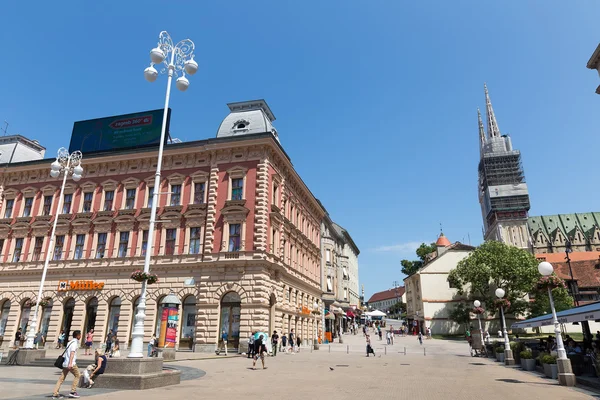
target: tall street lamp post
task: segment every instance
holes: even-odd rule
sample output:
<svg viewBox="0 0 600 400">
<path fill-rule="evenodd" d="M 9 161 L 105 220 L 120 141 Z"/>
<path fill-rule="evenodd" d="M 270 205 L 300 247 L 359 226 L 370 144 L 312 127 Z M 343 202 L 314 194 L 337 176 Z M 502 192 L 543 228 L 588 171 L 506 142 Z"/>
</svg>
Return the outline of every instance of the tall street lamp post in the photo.
<svg viewBox="0 0 600 400">
<path fill-rule="evenodd" d="M 482 345 L 484 343 L 484 339 L 483 334 L 481 322 L 479 313 L 476 313 L 478 321 L 479 328 L 481 340 Z M 475 308 L 477 308 L 481 306 L 481 302 L 479 300 L 475 300 L 473 303 Z"/>
<path fill-rule="evenodd" d="M 160 184 L 162 162 L 172 78 L 176 76 L 176 87 L 183 92 L 190 86 L 185 74 L 194 75 L 198 69 L 198 65 L 193 58 L 194 44 L 190 39 L 185 39 L 174 45 L 170 36 L 166 31 L 162 31 L 159 36 L 158 46 L 150 51 L 151 63 L 144 71 L 145 79 L 152 83 L 158 78 L 158 72 L 153 66 L 163 63 L 165 66 L 161 72 L 168 74 L 165 102 L 155 179 L 152 205 L 148 231 L 148 248 L 145 255 L 144 266 L 144 273 L 149 274 L 150 261 L 153 250 L 153 238 Z M 142 282 L 141 294 L 132 334 L 132 340 L 129 358 L 143 358 L 144 320 L 145 320 L 147 281 Z"/>
<path fill-rule="evenodd" d="M 67 178 L 70 174 L 75 182 L 81 179 L 83 172 L 81 165 L 82 154 L 79 150 L 69 154 L 68 150 L 64 148 L 60 148 L 56 159 L 51 165 L 50 176 L 55 178 L 59 177 L 63 172 L 63 179 L 59 195 L 57 210 L 54 220 L 52 229 L 45 257 L 44 265 L 35 306 L 32 320 L 29 331 L 27 335 L 25 346 L 26 349 L 34 349 L 34 341 L 38 326 L 38 312 L 48 268 L 49 263 L 55 238 L 58 216 L 62 210 L 64 198 L 64 190 Z"/>
<path fill-rule="evenodd" d="M 557 362 L 558 376 L 559 384 L 567 386 L 574 386 L 576 382 L 576 378 L 572 371 L 571 361 L 567 357 L 562 338 L 559 324 L 554 304 L 552 293 L 552 288 L 548 287 L 548 292 L 551 309 L 553 317 L 554 331 L 556 336 L 557 348 L 557 353 L 558 357 Z M 542 276 L 551 276 L 554 270 L 552 264 L 545 261 L 538 264 L 538 270 Z"/>
<path fill-rule="evenodd" d="M 506 323 L 504 313 L 504 308 L 502 305 L 500 308 L 501 312 L 504 340 L 504 345 L 505 365 L 514 365 L 515 363 L 510 345 Z M 504 298 L 505 292 L 502 288 L 498 288 L 495 292 L 496 298 L 500 299 Z"/>
</svg>

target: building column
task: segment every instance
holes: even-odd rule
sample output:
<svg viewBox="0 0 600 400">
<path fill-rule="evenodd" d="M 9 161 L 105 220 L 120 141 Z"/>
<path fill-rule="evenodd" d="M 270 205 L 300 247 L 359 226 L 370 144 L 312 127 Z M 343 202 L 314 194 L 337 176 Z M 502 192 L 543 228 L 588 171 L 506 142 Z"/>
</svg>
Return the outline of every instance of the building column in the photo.
<svg viewBox="0 0 600 400">
<path fill-rule="evenodd" d="M 261 251 L 266 252 L 267 248 L 268 210 L 269 196 L 269 176 L 268 161 L 265 155 L 257 166 L 256 191 L 255 222 L 254 249 Z"/>
<path fill-rule="evenodd" d="M 196 352 L 213 352 L 218 344 L 219 314 L 220 309 L 219 304 L 206 304 L 196 303 L 196 323 L 195 334 Z M 243 314 L 242 312 L 240 323 L 240 335 L 242 334 L 243 320 Z"/>
<path fill-rule="evenodd" d="M 214 234 L 216 222 L 217 193 L 219 176 L 218 177 L 219 169 L 216 160 L 216 154 L 212 153 L 211 156 L 211 167 L 208 185 L 206 224 L 206 229 L 203 247 L 203 253 L 208 256 L 213 252 L 214 246 Z M 218 247 L 217 250 L 221 249 L 218 243 Z"/>
</svg>

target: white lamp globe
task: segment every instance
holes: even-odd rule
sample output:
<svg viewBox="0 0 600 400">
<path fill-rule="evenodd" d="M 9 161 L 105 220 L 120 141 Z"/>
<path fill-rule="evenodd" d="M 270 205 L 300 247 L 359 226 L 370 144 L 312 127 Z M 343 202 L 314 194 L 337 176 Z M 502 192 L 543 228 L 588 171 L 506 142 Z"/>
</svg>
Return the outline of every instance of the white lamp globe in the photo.
<svg viewBox="0 0 600 400">
<path fill-rule="evenodd" d="M 61 167 L 61 164 L 57 161 L 55 160 L 51 165 L 51 170 L 54 171 L 60 171 Z"/>
<path fill-rule="evenodd" d="M 192 75 L 193 75 L 197 72 L 198 68 L 198 64 L 193 58 L 191 59 L 186 61 L 184 65 L 184 68 L 187 74 Z"/>
<path fill-rule="evenodd" d="M 475 300 L 473 304 L 474 304 L 475 307 L 479 307 L 481 306 L 481 302 L 479 300 Z"/>
<path fill-rule="evenodd" d="M 54 178 L 56 178 L 60 175 L 60 171 L 56 170 L 51 170 L 50 172 L 50 176 Z"/>
<path fill-rule="evenodd" d="M 74 167 L 73 172 L 74 175 L 82 175 L 83 173 L 83 169 L 80 165 L 76 165 L 78 166 Z"/>
<path fill-rule="evenodd" d="M 152 49 L 150 53 L 150 57 L 153 63 L 158 64 L 163 62 L 165 58 L 165 54 L 164 53 L 160 47 L 157 47 Z"/>
<path fill-rule="evenodd" d="M 144 76 L 146 80 L 150 82 L 154 82 L 157 78 L 158 74 L 157 70 L 152 66 L 148 67 L 144 70 Z"/>
<path fill-rule="evenodd" d="M 316 301 L 314 304 L 314 308 L 316 311 L 319 307 L 318 303 Z"/>
<path fill-rule="evenodd" d="M 80 180 L 82 176 L 77 174 L 72 174 L 74 175 L 72 177 L 74 181 L 78 181 Z"/>
<path fill-rule="evenodd" d="M 496 297 L 501 298 L 503 298 L 505 295 L 505 291 L 501 288 L 497 288 L 499 289 L 496 289 L 495 293 Z"/>
<path fill-rule="evenodd" d="M 548 276 L 552 274 L 554 270 L 553 271 L 553 266 L 549 262 L 543 261 L 545 262 L 541 262 L 538 266 L 538 270 L 540 274 L 544 276 Z"/>
<path fill-rule="evenodd" d="M 182 92 L 187 90 L 189 86 L 189 82 L 187 78 L 184 76 L 180 77 L 176 80 L 176 87 Z"/>
</svg>

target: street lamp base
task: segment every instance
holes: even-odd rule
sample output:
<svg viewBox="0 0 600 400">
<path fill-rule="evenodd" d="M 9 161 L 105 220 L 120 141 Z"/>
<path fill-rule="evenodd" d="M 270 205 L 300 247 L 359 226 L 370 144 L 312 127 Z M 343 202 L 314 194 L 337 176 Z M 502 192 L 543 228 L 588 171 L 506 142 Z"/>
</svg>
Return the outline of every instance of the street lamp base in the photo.
<svg viewBox="0 0 600 400">
<path fill-rule="evenodd" d="M 515 365 L 515 361 L 513 357 L 513 353 L 511 349 L 504 351 L 505 358 L 504 363 L 505 361 L 505 365 Z"/>
<path fill-rule="evenodd" d="M 557 359 L 558 379 L 560 385 L 567 386 L 576 386 L 576 378 L 572 371 L 571 361 L 568 359 Z"/>
</svg>

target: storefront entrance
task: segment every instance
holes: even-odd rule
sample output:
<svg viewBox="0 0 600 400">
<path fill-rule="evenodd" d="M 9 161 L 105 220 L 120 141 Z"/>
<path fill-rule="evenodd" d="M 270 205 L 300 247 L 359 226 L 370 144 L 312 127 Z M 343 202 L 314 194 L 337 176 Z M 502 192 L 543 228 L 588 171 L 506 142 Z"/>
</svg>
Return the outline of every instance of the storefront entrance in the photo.
<svg viewBox="0 0 600 400">
<path fill-rule="evenodd" d="M 190 295 L 185 298 L 183 303 L 182 318 L 180 331 L 179 350 L 187 349 L 192 350 L 193 348 L 194 336 L 196 324 L 196 298 L 192 295 Z"/>
<path fill-rule="evenodd" d="M 89 299 L 86 307 L 86 316 L 85 329 L 84 334 L 95 328 L 97 315 L 98 301 L 97 297 L 93 297 Z"/>
<path fill-rule="evenodd" d="M 121 301 L 120 297 L 114 297 L 110 303 L 109 310 L 109 315 L 106 334 L 107 335 L 112 332 L 113 334 L 117 334 L 118 330 L 118 325 L 120 317 Z"/>
<path fill-rule="evenodd" d="M 64 309 L 63 320 L 60 328 L 64 331 L 66 340 L 65 343 L 67 343 L 67 339 L 71 337 L 71 327 L 74 311 L 75 305 L 75 301 L 73 298 L 69 298 L 64 305 Z"/>
<path fill-rule="evenodd" d="M 239 295 L 234 292 L 228 292 L 221 298 L 221 307 L 220 328 L 218 332 L 219 341 L 223 330 L 228 333 L 228 348 L 233 350 L 238 349 L 239 343 L 240 314 L 241 312 L 241 300 Z"/>
<path fill-rule="evenodd" d="M 53 304 L 53 300 L 51 299 L 47 299 L 48 304 L 44 307 L 42 309 L 41 323 L 40 330 L 45 339 L 47 336 L 48 331 L 50 323 L 50 319 L 52 314 Z"/>
<path fill-rule="evenodd" d="M 22 336 L 23 340 L 28 331 L 27 329 L 29 324 L 29 320 L 31 312 L 31 301 L 32 300 L 28 299 L 23 302 L 21 312 L 21 316 L 19 324 L 19 328 L 21 328 L 23 334 Z"/>
</svg>

